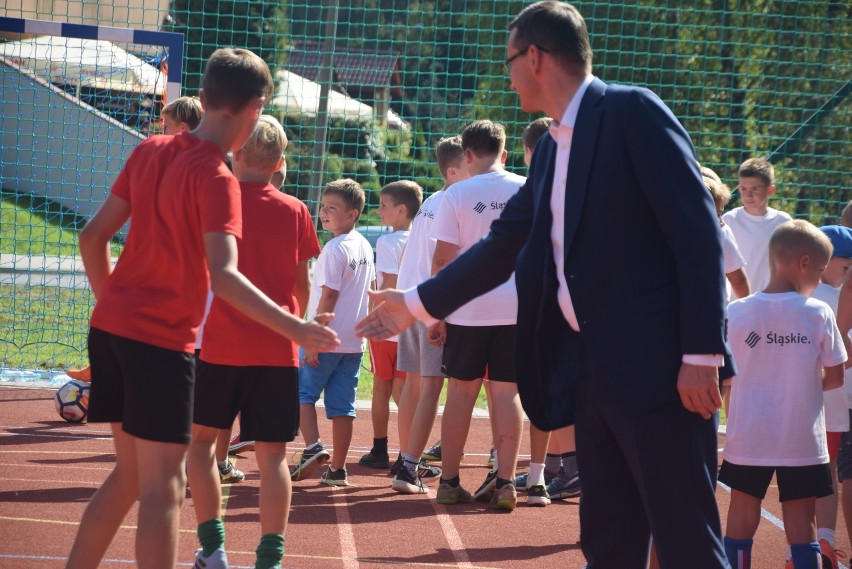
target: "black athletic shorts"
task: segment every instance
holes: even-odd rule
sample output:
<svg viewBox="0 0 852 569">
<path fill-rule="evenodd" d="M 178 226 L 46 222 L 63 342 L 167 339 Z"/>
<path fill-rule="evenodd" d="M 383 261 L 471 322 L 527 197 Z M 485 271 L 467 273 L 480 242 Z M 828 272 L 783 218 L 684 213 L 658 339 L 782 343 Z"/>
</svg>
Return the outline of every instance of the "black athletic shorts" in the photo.
<svg viewBox="0 0 852 569">
<path fill-rule="evenodd" d="M 124 431 L 138 438 L 162 442 L 189 444 L 191 437 L 191 427 L 195 362 L 193 354 L 165 349 L 105 332 L 90 327 L 88 346 L 92 375 L 89 409 L 89 422 L 121 423 Z"/>
<path fill-rule="evenodd" d="M 492 326 L 469 326 L 455 325 L 447 323 L 447 337 L 443 352 L 442 363 L 442 373 L 448 377 L 468 381 L 485 377 L 487 369 L 489 381 L 516 383 L 517 377 L 515 343 L 515 325 Z"/>
<path fill-rule="evenodd" d="M 193 422 L 200 425 L 224 429 L 231 427 L 237 414 L 240 414 L 240 439 L 267 442 L 290 442 L 295 440 L 299 426 L 298 368 L 278 366 L 234 366 L 215 364 L 199 360 L 196 374 L 195 395 Z"/>
<path fill-rule="evenodd" d="M 774 474 L 776 476 L 779 492 L 779 498 L 781 502 L 812 497 L 818 498 L 829 495 L 834 494 L 834 487 L 828 462 L 824 464 L 794 467 L 779 467 L 738 465 L 723 461 L 718 477 L 719 481 L 739 491 L 762 500 L 765 496 Z"/>
</svg>

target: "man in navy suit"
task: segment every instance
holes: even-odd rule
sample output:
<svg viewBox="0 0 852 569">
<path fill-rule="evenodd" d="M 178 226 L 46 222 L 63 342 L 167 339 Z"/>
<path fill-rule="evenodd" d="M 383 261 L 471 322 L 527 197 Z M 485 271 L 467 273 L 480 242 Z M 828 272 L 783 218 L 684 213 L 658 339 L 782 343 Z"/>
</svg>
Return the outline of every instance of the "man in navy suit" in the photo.
<svg viewBox="0 0 852 569">
<path fill-rule="evenodd" d="M 510 25 L 505 66 L 525 112 L 543 112 L 555 119 L 550 134 L 538 143 L 526 183 L 507 205 L 488 236 L 430 280 L 409 291 L 389 291 L 374 296 L 385 303 L 358 325 L 360 334 L 382 338 L 410 325 L 416 317 L 428 322 L 446 316 L 467 301 L 502 283 L 515 271 L 519 301 L 517 330 L 518 386 L 527 416 L 544 431 L 575 423 L 578 464 L 584 479 L 580 510 L 582 547 L 590 569 L 645 569 L 652 534 L 660 564 L 665 569 L 727 568 L 715 495 L 717 460 L 715 414 L 721 405 L 717 370 L 727 351 L 724 336 L 724 278 L 719 228 L 710 195 L 703 186 L 690 138 L 669 109 L 650 90 L 605 84 L 591 74 L 592 55 L 584 19 L 572 5 L 548 0 L 527 6 Z"/>
</svg>

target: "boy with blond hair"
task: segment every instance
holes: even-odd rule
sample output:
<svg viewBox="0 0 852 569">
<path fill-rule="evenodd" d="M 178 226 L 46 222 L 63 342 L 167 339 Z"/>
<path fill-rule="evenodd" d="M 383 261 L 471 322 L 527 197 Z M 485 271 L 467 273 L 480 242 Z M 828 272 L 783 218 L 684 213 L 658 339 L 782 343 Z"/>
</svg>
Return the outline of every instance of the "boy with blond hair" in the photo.
<svg viewBox="0 0 852 569">
<path fill-rule="evenodd" d="M 205 328 L 197 372 L 192 440 L 189 451 L 189 475 L 202 550 L 199 554 L 209 569 L 222 566 L 219 558 L 224 556 L 224 528 L 222 522 L 220 477 L 215 466 L 214 450 L 219 430 L 229 428 L 239 412 L 242 436 L 255 441 L 255 450 L 260 473 L 260 504 L 261 536 L 257 551 L 256 569 L 280 567 L 291 498 L 290 478 L 286 463 L 287 443 L 294 440 L 299 426 L 298 377 L 298 355 L 295 343 L 283 340 L 270 329 L 249 319 L 220 298 L 214 298 Z M 287 312 L 296 315 L 304 314 L 309 284 L 308 262 L 321 251 L 309 210 L 301 201 L 278 190 L 270 180 L 282 167 L 287 140 L 283 128 L 274 117 L 263 115 L 245 146 L 233 154 L 233 170 L 240 183 L 244 230 L 238 248 L 238 269 L 256 286 Z"/>
<path fill-rule="evenodd" d="M 412 222 L 422 203 L 422 188 L 414 181 L 402 180 L 385 185 L 380 192 L 378 212 L 382 225 L 393 227 L 393 232 L 380 237 L 376 244 L 376 289 L 396 288 L 400 261 L 408 240 Z M 373 446 L 369 453 L 361 457 L 359 464 L 373 468 L 389 468 L 388 440 L 389 404 L 391 397 L 399 405 L 406 374 L 398 370 L 397 362 L 398 350 L 398 337 L 386 340 L 373 340 L 369 341 L 372 369 L 374 376 L 372 400 Z"/>
<path fill-rule="evenodd" d="M 745 269 L 752 291 L 761 291 L 769 281 L 770 275 L 769 260 L 767 254 L 767 246 L 775 228 L 793 218 L 785 212 L 769 207 L 769 198 L 777 191 L 774 182 L 774 167 L 769 161 L 762 158 L 751 158 L 742 163 L 738 172 L 739 182 L 737 188 L 743 205 L 722 215 L 722 221 L 731 228 L 740 251 L 745 259 Z"/>
<path fill-rule="evenodd" d="M 89 421 L 110 423 L 116 450 L 116 466 L 86 507 L 67 565 L 70 569 L 97 567 L 131 505 L 140 500 L 136 549 L 138 566 L 144 569 L 159 569 L 176 566 L 179 514 L 186 487 L 184 465 L 190 437 L 196 332 L 203 316 L 208 288 L 237 309 L 277 332 L 313 350 L 330 350 L 338 344 L 335 333 L 317 322 L 306 322 L 285 311 L 254 287 L 237 269 L 237 240 L 242 234 L 239 184 L 224 162 L 225 153 L 241 148 L 253 129 L 273 88 L 271 73 L 262 59 L 246 49 L 219 49 L 210 56 L 203 75 L 201 99 L 207 111 L 197 130 L 177 136 L 154 136 L 142 142 L 132 153 L 103 205 L 80 233 L 80 248 L 91 288 L 97 300 L 91 319 L 88 347 L 93 369 Z M 109 240 L 128 220 L 132 220 L 123 252 L 113 268 L 109 258 Z"/>
<path fill-rule="evenodd" d="M 203 114 L 203 109 L 199 97 L 189 96 L 183 96 L 169 103 L 162 109 L 161 114 L 163 121 L 163 134 L 174 135 L 182 132 L 191 131 L 195 129 L 201 121 Z"/>
<path fill-rule="evenodd" d="M 760 519 L 760 506 L 772 477 L 776 476 L 783 512 L 784 526 L 791 552 L 793 569 L 820 567 L 820 548 L 814 527 L 816 499 L 834 492 L 829 466 L 823 406 L 823 391 L 843 386 L 843 365 L 847 356 L 831 307 L 811 297 L 832 255 L 832 242 L 814 226 L 802 219 L 782 224 L 772 235 L 769 245 L 771 279 L 765 288 L 746 298 L 731 303 L 728 308 L 728 336 L 739 371 L 733 382 L 724 458 L 718 479 L 732 488 L 724 545 L 732 569 L 747 569 L 750 565 L 752 541 Z"/>
<path fill-rule="evenodd" d="M 365 340 L 355 335 L 354 324 L 368 313 L 368 292 L 375 279 L 373 253 L 368 241 L 354 228 L 365 206 L 365 193 L 358 183 L 350 179 L 340 179 L 327 184 L 322 195 L 319 216 L 323 229 L 332 233 L 333 238 L 325 244 L 314 268 L 308 316 L 334 311 L 335 318 L 330 324 L 340 337 L 340 345 L 331 353 L 321 354 L 309 348 L 300 350 L 299 391 L 301 431 L 306 445 L 299 462 L 291 473 L 293 481 L 303 480 L 330 459 L 331 465 L 322 473 L 321 482 L 333 486 L 349 485 L 345 463 L 352 437 L 356 393 Z M 320 440 L 315 403 L 323 395 L 327 418 L 332 421 L 333 457 L 325 448 Z"/>
</svg>

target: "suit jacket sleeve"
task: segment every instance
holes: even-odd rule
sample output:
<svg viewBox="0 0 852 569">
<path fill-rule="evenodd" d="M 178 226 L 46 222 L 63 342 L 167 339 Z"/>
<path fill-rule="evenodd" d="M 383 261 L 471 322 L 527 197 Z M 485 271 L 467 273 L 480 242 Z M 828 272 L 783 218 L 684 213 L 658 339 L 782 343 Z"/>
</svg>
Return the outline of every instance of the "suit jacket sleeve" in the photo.
<svg viewBox="0 0 852 569">
<path fill-rule="evenodd" d="M 526 242 L 529 235 L 533 216 L 533 185 L 528 181 L 508 202 L 500 217 L 492 223 L 489 234 L 444 268 L 436 275 L 418 286 L 418 293 L 425 308 L 435 318 L 442 319 L 473 299 L 495 288 L 508 280 L 514 271 L 518 254 Z"/>
</svg>

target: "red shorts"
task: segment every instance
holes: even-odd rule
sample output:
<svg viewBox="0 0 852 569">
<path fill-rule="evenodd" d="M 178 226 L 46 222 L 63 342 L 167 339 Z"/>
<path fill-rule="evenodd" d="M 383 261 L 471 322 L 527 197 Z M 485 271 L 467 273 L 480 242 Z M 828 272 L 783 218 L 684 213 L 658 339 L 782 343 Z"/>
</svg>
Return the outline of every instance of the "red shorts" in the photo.
<svg viewBox="0 0 852 569">
<path fill-rule="evenodd" d="M 370 340 L 369 344 L 370 348 L 371 368 L 375 379 L 380 380 L 390 380 L 394 378 L 405 379 L 405 373 L 397 370 L 397 351 L 398 343 L 385 340 Z"/>
<path fill-rule="evenodd" d="M 827 443 L 829 455 L 830 459 L 834 460 L 838 457 L 840 448 L 842 433 L 838 432 L 827 432 Z"/>
</svg>

